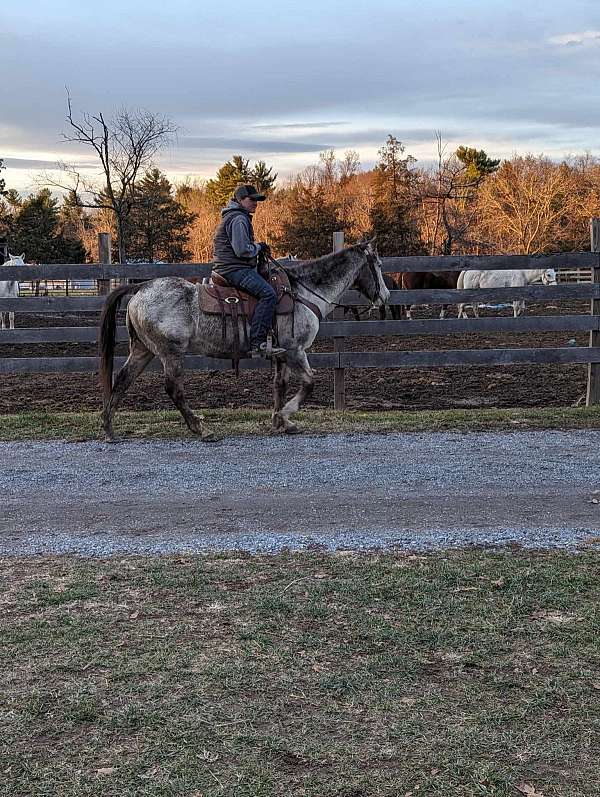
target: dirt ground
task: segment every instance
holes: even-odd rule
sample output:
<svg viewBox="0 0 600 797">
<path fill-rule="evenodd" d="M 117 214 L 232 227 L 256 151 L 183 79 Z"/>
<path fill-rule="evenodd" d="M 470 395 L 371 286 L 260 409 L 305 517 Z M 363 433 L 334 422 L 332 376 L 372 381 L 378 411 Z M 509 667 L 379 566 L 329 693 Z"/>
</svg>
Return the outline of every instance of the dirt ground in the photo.
<svg viewBox="0 0 600 797">
<path fill-rule="evenodd" d="M 434 369 L 353 369 L 346 372 L 346 395 L 348 409 L 444 409 L 478 407 L 511 407 L 568 406 L 578 401 L 585 391 L 586 365 L 460 367 Z M 3 376 L 0 382 L 0 413 L 11 413 L 49 409 L 62 411 L 95 410 L 100 405 L 97 378 L 94 374 L 24 374 Z M 455 348 L 554 347 L 588 344 L 588 334 L 564 331 L 559 333 L 431 336 L 371 338 L 349 338 L 346 343 L 347 350 L 426 350 Z M 271 403 L 271 375 L 266 372 L 243 372 L 238 381 L 232 372 L 189 372 L 185 381 L 193 407 L 268 407 Z M 122 404 L 124 408 L 146 410 L 172 407 L 164 391 L 162 377 L 155 372 L 142 375 Z M 77 344 L 36 345 L 0 346 L 0 357 L 57 356 L 89 356 L 95 354 L 95 347 Z M 47 316 L 17 316 L 16 326 L 94 326 L 97 322 L 96 316 Z M 323 370 L 318 373 L 316 388 L 309 406 L 331 407 L 333 394 L 333 370 Z M 530 315 L 589 312 L 589 302 L 568 302 L 561 306 L 532 304 L 527 308 Z M 417 318 L 435 317 L 437 308 L 429 307 L 415 312 Z M 332 351 L 331 339 L 316 342 L 313 351 Z M 481 316 L 492 315 L 491 311 L 481 310 Z M 500 314 L 511 315 L 507 308 Z"/>
</svg>

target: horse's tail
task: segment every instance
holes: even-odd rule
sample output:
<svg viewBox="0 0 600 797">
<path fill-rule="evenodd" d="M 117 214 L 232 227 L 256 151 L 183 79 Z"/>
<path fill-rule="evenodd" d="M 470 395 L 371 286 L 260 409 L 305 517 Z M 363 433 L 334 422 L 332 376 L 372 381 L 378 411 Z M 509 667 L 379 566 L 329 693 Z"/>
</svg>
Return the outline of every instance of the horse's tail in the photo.
<svg viewBox="0 0 600 797">
<path fill-rule="evenodd" d="M 112 384 L 114 353 L 116 341 L 116 317 L 120 303 L 124 296 L 135 293 L 147 283 L 138 283 L 119 287 L 112 291 L 107 297 L 102 310 L 100 321 L 99 350 L 100 363 L 99 372 L 100 382 L 105 404 L 109 400 L 112 390 Z"/>
</svg>

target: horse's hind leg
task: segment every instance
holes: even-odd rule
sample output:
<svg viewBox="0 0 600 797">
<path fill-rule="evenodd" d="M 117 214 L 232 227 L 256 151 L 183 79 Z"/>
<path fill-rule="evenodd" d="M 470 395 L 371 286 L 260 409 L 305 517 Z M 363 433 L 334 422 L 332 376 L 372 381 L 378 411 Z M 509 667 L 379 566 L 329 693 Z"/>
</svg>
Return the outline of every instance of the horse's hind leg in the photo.
<svg viewBox="0 0 600 797">
<path fill-rule="evenodd" d="M 292 371 L 296 373 L 300 376 L 302 383 L 300 390 L 286 403 L 279 413 L 283 423 L 284 431 L 289 434 L 297 433 L 299 430 L 297 426 L 289 420 L 290 416 L 296 412 L 304 402 L 308 400 L 312 394 L 314 387 L 314 373 L 311 368 L 306 354 L 303 350 L 292 353 L 288 353 L 287 362 Z"/>
<path fill-rule="evenodd" d="M 154 356 L 138 339 L 130 342 L 130 353 L 125 363 L 116 376 L 109 398 L 104 407 L 102 415 L 102 425 L 106 436 L 109 440 L 113 438 L 112 418 L 125 393 L 150 362 Z"/>
<path fill-rule="evenodd" d="M 9 327 L 11 330 L 14 329 L 14 312 L 9 312 Z"/>
<path fill-rule="evenodd" d="M 273 382 L 273 390 L 274 404 L 272 416 L 273 429 L 278 429 L 284 427 L 284 421 L 281 415 L 280 411 L 284 404 L 290 376 L 290 369 L 285 362 L 275 361 L 275 370 Z"/>
<path fill-rule="evenodd" d="M 165 387 L 167 393 L 180 413 L 191 432 L 200 436 L 203 441 L 212 442 L 216 440 L 214 434 L 203 428 L 201 420 L 191 409 L 185 396 L 183 384 L 184 374 L 183 355 L 170 355 L 161 358 L 163 364 L 165 377 Z"/>
</svg>

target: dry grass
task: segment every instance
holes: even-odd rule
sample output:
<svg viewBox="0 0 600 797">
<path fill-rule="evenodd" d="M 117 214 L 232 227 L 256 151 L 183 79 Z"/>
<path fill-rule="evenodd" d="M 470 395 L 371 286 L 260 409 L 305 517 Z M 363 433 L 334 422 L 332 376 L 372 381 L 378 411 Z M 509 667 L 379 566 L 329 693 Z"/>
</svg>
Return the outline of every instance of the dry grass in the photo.
<svg viewBox="0 0 600 797">
<path fill-rule="evenodd" d="M 529 784 L 546 797 L 590 797 L 597 794 L 600 771 L 597 753 L 600 712 L 598 625 L 599 555 L 593 551 L 575 555 L 472 551 L 434 555 L 346 555 L 212 556 L 94 560 L 60 557 L 3 559 L 2 565 L 2 713 L 0 794 L 15 797 L 46 795 L 69 797 L 263 796 L 360 797 L 405 795 L 435 797 L 509 797 L 520 784 Z"/>
<path fill-rule="evenodd" d="M 507 409 L 420 411 L 355 411 L 341 412 L 314 409 L 299 413 L 298 420 L 304 431 L 314 434 L 341 433 L 373 433 L 447 431 L 477 431 L 543 429 L 600 428 L 600 407 L 580 408 L 553 408 L 538 409 Z M 11 441 L 39 439 L 95 439 L 100 437 L 99 413 L 86 412 L 76 413 L 39 412 L 0 416 L 0 440 Z M 144 412 L 118 412 L 115 419 L 115 430 L 118 435 L 128 438 L 188 438 L 192 435 L 184 425 L 179 414 L 173 411 L 148 411 Z M 207 422 L 219 435 L 271 435 L 270 412 L 263 410 L 204 410 L 203 414 Z"/>
</svg>

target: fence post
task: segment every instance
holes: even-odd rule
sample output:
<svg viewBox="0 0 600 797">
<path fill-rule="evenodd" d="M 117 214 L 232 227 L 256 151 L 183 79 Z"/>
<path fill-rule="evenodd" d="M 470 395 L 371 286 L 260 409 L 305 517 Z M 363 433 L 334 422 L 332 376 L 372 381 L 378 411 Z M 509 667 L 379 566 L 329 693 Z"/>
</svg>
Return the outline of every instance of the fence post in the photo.
<svg viewBox="0 0 600 797">
<path fill-rule="evenodd" d="M 334 368 L 334 410 L 345 410 L 345 368 Z M 338 231 L 333 233 L 333 251 L 336 252 L 344 248 L 344 231 Z M 344 350 L 345 337 L 337 335 L 334 339 L 334 352 L 340 352 Z M 335 320 L 344 320 L 344 312 L 343 308 L 335 308 L 333 314 Z"/>
<path fill-rule="evenodd" d="M 600 403 L 600 362 L 588 363 L 588 372 L 586 402 L 586 407 Z M 590 239 L 592 252 L 600 252 L 600 218 L 592 218 L 590 221 Z M 600 256 L 598 261 L 592 269 L 592 284 L 600 284 Z M 595 347 L 600 346 L 600 330 L 592 330 L 590 333 L 590 347 Z M 600 316 L 600 299 L 593 298 L 591 304 L 591 314 L 594 316 Z"/>
<path fill-rule="evenodd" d="M 112 263 L 111 242 L 111 237 L 110 233 L 98 233 L 98 241 L 99 263 L 105 265 L 109 265 Z M 110 280 L 98 280 L 97 282 L 99 295 L 105 295 L 110 293 Z"/>
</svg>

